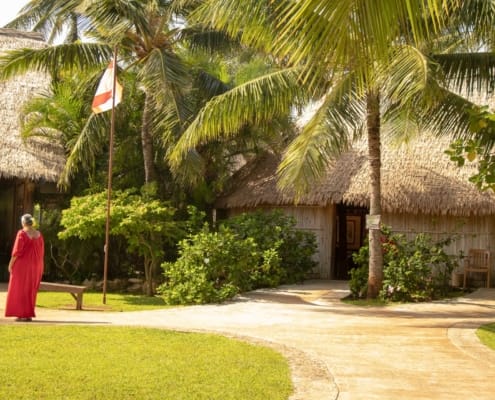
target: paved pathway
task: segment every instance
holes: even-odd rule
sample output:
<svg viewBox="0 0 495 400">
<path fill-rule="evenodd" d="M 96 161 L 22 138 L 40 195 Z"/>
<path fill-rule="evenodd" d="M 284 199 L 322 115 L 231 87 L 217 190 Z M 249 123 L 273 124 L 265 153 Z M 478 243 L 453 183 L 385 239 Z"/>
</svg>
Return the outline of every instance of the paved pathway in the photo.
<svg viewBox="0 0 495 400">
<path fill-rule="evenodd" d="M 270 344 L 284 353 L 290 360 L 296 390 L 291 400 L 362 400 L 451 399 L 486 400 L 495 398 L 495 353 L 481 345 L 475 335 L 475 328 L 484 323 L 495 321 L 495 289 L 481 289 L 460 299 L 432 303 L 399 305 L 388 307 L 360 307 L 345 305 L 338 300 L 349 292 L 344 282 L 328 281 L 312 281 L 303 285 L 285 286 L 277 289 L 252 292 L 232 302 L 220 305 L 195 306 L 154 311 L 111 313 L 88 311 L 64 311 L 37 309 L 38 323 L 93 323 L 140 326 L 215 332 Z M 0 293 L 0 309 L 4 306 L 4 293 Z M 0 323 L 10 323 L 11 319 L 0 318 Z"/>
</svg>

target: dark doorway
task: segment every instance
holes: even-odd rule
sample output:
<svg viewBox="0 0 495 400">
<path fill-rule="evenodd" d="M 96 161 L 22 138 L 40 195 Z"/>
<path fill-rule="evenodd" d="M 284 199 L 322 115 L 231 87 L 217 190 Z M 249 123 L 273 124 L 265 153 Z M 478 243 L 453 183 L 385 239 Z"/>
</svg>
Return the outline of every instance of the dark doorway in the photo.
<svg viewBox="0 0 495 400">
<path fill-rule="evenodd" d="M 350 278 L 349 271 L 356 266 L 352 260 L 352 254 L 357 251 L 362 245 L 366 235 L 365 222 L 365 217 L 368 212 L 367 208 L 353 207 L 349 207 L 342 204 L 337 205 L 336 230 L 336 237 L 334 257 L 335 257 L 334 263 L 335 269 L 333 275 L 335 279 L 339 279 L 346 280 Z"/>
</svg>

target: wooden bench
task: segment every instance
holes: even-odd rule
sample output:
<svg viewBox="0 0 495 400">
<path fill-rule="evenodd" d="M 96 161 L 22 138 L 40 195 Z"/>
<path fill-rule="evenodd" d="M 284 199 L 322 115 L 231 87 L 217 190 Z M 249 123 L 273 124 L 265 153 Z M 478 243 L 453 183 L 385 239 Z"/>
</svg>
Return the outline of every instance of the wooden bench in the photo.
<svg viewBox="0 0 495 400">
<path fill-rule="evenodd" d="M 67 284 L 47 282 L 42 281 L 40 284 L 39 290 L 47 291 L 60 292 L 69 292 L 76 301 L 76 310 L 82 310 L 83 291 L 87 288 L 84 286 L 80 286 Z"/>
</svg>

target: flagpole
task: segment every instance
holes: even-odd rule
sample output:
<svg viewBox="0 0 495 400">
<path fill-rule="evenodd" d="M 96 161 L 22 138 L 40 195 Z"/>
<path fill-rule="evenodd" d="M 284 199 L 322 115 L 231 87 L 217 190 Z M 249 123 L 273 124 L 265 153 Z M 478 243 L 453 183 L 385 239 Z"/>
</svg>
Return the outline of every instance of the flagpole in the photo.
<svg viewBox="0 0 495 400">
<path fill-rule="evenodd" d="M 103 304 L 106 304 L 107 279 L 108 269 L 109 245 L 110 217 L 112 190 L 113 149 L 114 144 L 115 122 L 116 77 L 117 63 L 117 47 L 115 47 L 113 57 L 112 95 L 111 122 L 110 128 L 109 149 L 108 172 L 107 202 L 106 213 L 105 245 L 104 248 L 104 261 L 103 284 Z"/>
</svg>

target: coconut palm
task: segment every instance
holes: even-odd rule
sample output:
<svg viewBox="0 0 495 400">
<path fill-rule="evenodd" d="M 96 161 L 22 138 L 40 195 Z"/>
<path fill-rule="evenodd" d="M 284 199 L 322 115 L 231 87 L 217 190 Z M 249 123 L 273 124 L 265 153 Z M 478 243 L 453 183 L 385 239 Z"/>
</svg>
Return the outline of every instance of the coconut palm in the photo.
<svg viewBox="0 0 495 400">
<path fill-rule="evenodd" d="M 430 106 L 441 99 L 434 91 L 440 88 L 432 75 L 436 70 L 420 50 L 424 39 L 444 26 L 444 11 L 457 9 L 458 1 L 389 0 L 377 3 L 364 0 L 331 1 L 325 0 L 286 1 L 236 0 L 208 0 L 197 14 L 201 21 L 240 37 L 247 43 L 266 49 L 285 67 L 276 73 L 256 80 L 215 98 L 201 111 L 180 140 L 172 155 L 172 161 L 176 166 L 191 147 L 220 136 L 233 135 L 248 121 L 266 121 L 274 114 L 286 111 L 292 105 L 309 98 L 319 102 L 319 106 L 300 134 L 289 146 L 279 168 L 281 188 L 294 188 L 301 194 L 325 171 L 329 161 L 343 150 L 358 135 L 367 132 L 369 151 L 370 181 L 370 215 L 381 215 L 380 166 L 380 140 L 382 131 L 389 121 L 390 133 L 398 133 L 400 121 L 411 120 L 421 121 L 422 113 L 414 112 L 419 106 Z M 368 284 L 368 297 L 376 297 L 382 285 L 382 256 L 379 229 L 371 229 L 370 234 L 370 270 Z M 443 90 L 442 100 L 461 100 Z M 460 131 L 467 126 L 461 117 L 454 128 Z M 244 15 L 251 15 L 250 21 Z"/>
<path fill-rule="evenodd" d="M 104 71 L 115 47 L 119 49 L 119 65 L 135 73 L 138 80 L 138 87 L 143 91 L 144 97 L 141 125 L 141 138 L 145 176 L 145 183 L 157 180 L 154 146 L 156 142 L 167 145 L 179 135 L 192 113 L 191 98 L 190 92 L 194 77 L 191 71 L 191 67 L 184 56 L 184 49 L 188 46 L 200 46 L 216 44 L 222 39 L 222 35 L 202 31 L 197 27 L 189 27 L 182 23 L 178 24 L 195 4 L 194 0 L 187 1 L 145 0 L 141 1 L 107 0 L 93 1 L 88 0 L 80 2 L 77 9 L 81 16 L 88 22 L 84 34 L 90 41 L 58 44 L 41 49 L 18 49 L 3 55 L 0 60 L 0 75 L 2 79 L 31 70 L 51 72 L 62 66 L 72 74 L 80 70 Z M 92 140 L 83 140 L 69 154 L 65 177 L 70 177 L 72 171 L 77 169 L 77 163 L 81 158 L 72 154 L 76 151 L 80 153 L 98 151 L 90 144 Z M 80 136 L 89 139 L 92 133 L 98 131 L 99 125 L 108 115 L 91 115 Z M 214 80 L 207 74 L 203 74 L 200 78 Z M 92 84 L 95 85 L 100 76 L 96 76 Z M 204 87 L 215 88 L 211 84 Z"/>
</svg>

